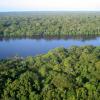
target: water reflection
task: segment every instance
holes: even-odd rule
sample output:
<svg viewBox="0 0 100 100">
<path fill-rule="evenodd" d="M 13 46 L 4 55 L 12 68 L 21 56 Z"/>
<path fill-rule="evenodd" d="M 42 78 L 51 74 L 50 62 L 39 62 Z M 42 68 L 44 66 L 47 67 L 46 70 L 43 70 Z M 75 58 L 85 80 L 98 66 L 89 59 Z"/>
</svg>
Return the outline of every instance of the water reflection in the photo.
<svg viewBox="0 0 100 100">
<path fill-rule="evenodd" d="M 14 37 L 12 38 L 8 37 L 4 38 L 0 38 L 0 59 L 10 57 L 12 57 L 16 55 L 23 57 L 32 56 L 39 55 L 37 54 L 42 54 L 46 53 L 50 50 L 57 47 L 63 47 L 67 48 L 74 45 L 79 46 L 87 45 L 100 46 L 100 37 L 96 35 L 90 35 L 92 36 L 88 35 L 90 36 L 64 36 L 60 37 L 62 36 L 54 37 L 56 36 L 51 37 L 53 36 L 48 37 L 48 36 L 43 37 L 39 36 L 29 37 Z"/>
<path fill-rule="evenodd" d="M 20 39 L 34 39 L 41 40 L 39 39 L 51 40 L 55 40 L 53 39 L 57 40 L 64 39 L 65 40 L 69 39 L 82 40 L 82 41 L 89 40 L 93 40 L 94 38 L 94 40 L 98 37 L 100 37 L 100 35 L 99 35 L 93 34 L 95 35 L 64 35 L 60 36 L 60 35 L 55 36 L 57 35 L 53 36 L 42 36 L 38 35 L 30 36 L 24 36 L 20 37 L 22 36 L 18 37 L 19 36 L 15 37 L 0 37 L 0 41 L 6 40 L 5 41 Z"/>
</svg>

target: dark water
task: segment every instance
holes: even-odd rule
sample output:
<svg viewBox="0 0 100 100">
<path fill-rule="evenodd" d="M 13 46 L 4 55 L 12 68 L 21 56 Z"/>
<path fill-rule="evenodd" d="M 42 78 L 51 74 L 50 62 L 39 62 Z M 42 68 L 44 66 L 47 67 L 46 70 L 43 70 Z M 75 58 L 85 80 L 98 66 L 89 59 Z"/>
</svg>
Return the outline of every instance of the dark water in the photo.
<svg viewBox="0 0 100 100">
<path fill-rule="evenodd" d="M 66 48 L 71 46 L 74 45 L 80 46 L 87 45 L 100 46 L 100 37 L 98 36 L 96 37 L 88 37 L 82 38 L 84 37 L 78 38 L 70 38 L 72 37 L 64 38 L 49 38 L 51 39 L 47 38 L 18 38 L 14 39 L 16 38 L 12 39 L 14 38 L 6 39 L 4 38 L 0 39 L 0 58 L 7 58 L 12 57 L 17 55 L 20 56 L 24 57 L 29 56 L 34 56 L 39 54 L 43 54 L 48 52 L 50 50 L 57 47 L 64 47 Z"/>
</svg>

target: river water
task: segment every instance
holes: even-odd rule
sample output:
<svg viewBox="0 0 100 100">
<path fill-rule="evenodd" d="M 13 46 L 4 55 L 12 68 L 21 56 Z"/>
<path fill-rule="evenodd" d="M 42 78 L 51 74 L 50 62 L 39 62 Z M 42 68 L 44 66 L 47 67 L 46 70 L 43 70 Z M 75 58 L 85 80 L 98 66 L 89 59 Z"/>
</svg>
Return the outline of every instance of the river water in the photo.
<svg viewBox="0 0 100 100">
<path fill-rule="evenodd" d="M 71 37 L 67 38 L 49 38 L 51 39 L 47 38 L 8 38 L 10 39 L 6 38 L 6 39 L 4 38 L 0 39 L 0 59 L 7 58 L 9 58 L 17 55 L 18 56 L 24 57 L 31 56 L 35 56 L 39 54 L 43 54 L 48 52 L 50 50 L 57 47 L 63 47 L 67 48 L 74 45 L 78 46 L 91 45 L 96 46 L 100 46 L 100 37 L 98 36 L 93 38 L 88 37 L 84 38 L 80 37 L 82 38 L 69 38 Z"/>
</svg>

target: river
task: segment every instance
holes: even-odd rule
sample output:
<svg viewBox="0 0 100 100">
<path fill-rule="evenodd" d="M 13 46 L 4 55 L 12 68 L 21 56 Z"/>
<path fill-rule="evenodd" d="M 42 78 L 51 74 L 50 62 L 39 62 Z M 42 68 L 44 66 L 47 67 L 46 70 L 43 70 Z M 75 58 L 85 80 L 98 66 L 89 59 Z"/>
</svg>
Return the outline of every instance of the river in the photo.
<svg viewBox="0 0 100 100">
<path fill-rule="evenodd" d="M 27 57 L 28 56 L 35 56 L 39 54 L 43 54 L 48 52 L 50 50 L 57 47 L 63 47 L 67 48 L 72 46 L 74 45 L 78 46 L 91 45 L 96 46 L 100 46 L 100 36 L 98 36 L 93 38 L 88 37 L 82 38 L 84 37 L 78 38 L 74 38 L 70 37 L 66 38 L 49 38 L 51 39 L 47 38 L 4 38 L 0 39 L 0 59 L 9 58 L 15 56 Z"/>
</svg>

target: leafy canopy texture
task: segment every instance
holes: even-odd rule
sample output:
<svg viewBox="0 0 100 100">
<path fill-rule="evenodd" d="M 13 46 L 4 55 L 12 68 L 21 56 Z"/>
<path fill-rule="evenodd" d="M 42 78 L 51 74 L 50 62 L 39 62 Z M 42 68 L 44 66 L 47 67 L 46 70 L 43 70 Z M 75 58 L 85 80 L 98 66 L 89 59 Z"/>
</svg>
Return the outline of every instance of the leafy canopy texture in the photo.
<svg viewBox="0 0 100 100">
<path fill-rule="evenodd" d="M 15 13 L 12 13 L 12 15 L 6 14 L 5 13 L 5 17 L 4 15 L 3 17 L 1 13 L 0 20 L 0 36 L 8 37 L 25 36 L 34 36 L 32 35 L 48 36 L 57 35 L 55 36 L 64 35 L 100 35 L 100 13 L 96 12 L 84 12 L 76 13 L 68 12 L 64 14 L 55 12 L 54 14 L 47 13 L 45 14 L 39 14 L 41 13 L 34 14 L 30 14 L 24 15 L 24 13 L 20 14 L 19 12 L 19 15 Z"/>
<path fill-rule="evenodd" d="M 34 57 L 29 57 L 22 59 L 23 58 L 4 59 L 0 60 L 0 99 L 3 100 L 100 100 L 100 47 L 87 46 L 77 47 L 78 46 L 74 46 L 67 49 L 65 48 L 57 48 L 50 51 L 47 54 L 41 55 Z"/>
</svg>

